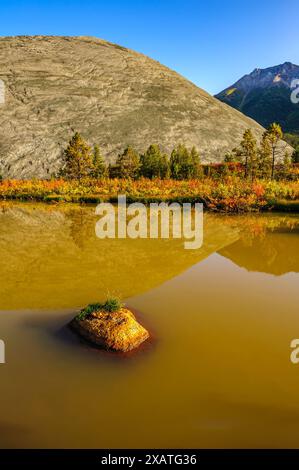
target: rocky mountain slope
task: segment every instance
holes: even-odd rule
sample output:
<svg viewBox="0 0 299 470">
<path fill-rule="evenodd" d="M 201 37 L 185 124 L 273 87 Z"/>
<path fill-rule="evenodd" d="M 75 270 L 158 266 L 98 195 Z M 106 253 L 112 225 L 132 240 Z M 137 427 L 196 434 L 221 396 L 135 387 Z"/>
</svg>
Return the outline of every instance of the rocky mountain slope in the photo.
<svg viewBox="0 0 299 470">
<path fill-rule="evenodd" d="M 227 151 L 238 144 L 245 128 L 251 127 L 257 135 L 261 135 L 262 129 L 258 124 L 210 95 L 165 66 L 141 54 L 96 38 L 82 37 L 6 37 L 0 38 L 0 78 L 5 84 L 5 103 L 0 104 L 0 172 L 3 176 L 18 177 L 48 177 L 60 167 L 62 151 L 75 130 L 79 132 L 92 144 L 97 143 L 108 160 L 112 161 L 127 144 L 133 145 L 138 151 L 142 151 L 151 143 L 160 143 L 164 151 L 169 152 L 179 142 L 198 147 L 203 161 L 219 161 Z"/>
<path fill-rule="evenodd" d="M 273 122 L 279 122 L 285 132 L 292 132 L 299 133 L 299 104 L 291 102 L 292 84 L 294 80 L 299 80 L 299 66 L 286 62 L 284 64 L 264 69 L 256 69 L 250 74 L 243 77 L 234 84 L 224 90 L 216 96 L 219 100 L 239 110 L 248 116 L 254 119 L 262 125 L 266 127 Z"/>
</svg>

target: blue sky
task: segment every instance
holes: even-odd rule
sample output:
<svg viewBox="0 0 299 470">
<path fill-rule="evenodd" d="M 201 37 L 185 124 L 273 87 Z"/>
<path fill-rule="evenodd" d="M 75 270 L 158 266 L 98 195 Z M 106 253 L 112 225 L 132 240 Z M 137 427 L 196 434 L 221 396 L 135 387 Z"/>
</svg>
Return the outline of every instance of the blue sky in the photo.
<svg viewBox="0 0 299 470">
<path fill-rule="evenodd" d="M 21 35 L 85 35 L 96 36 L 131 48 L 150 56 L 180 73 L 212 94 L 216 93 L 257 67 L 262 68 L 288 61 L 299 64 L 299 15 L 298 0 L 239 0 L 196 0 L 80 0 L 0 0 L 0 36 Z"/>
</svg>

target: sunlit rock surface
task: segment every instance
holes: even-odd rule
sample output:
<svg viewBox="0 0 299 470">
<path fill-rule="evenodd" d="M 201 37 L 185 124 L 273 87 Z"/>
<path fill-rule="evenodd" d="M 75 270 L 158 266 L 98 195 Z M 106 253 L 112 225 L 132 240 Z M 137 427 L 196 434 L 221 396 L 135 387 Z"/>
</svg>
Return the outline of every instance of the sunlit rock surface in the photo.
<svg viewBox="0 0 299 470">
<path fill-rule="evenodd" d="M 85 318 L 80 320 L 77 316 L 70 324 L 71 328 L 90 343 L 109 350 L 124 352 L 130 351 L 136 348 L 149 338 L 149 333 L 136 319 L 133 313 L 126 308 L 122 308 L 115 312 L 108 312 L 99 310 L 92 313 Z"/>
<path fill-rule="evenodd" d="M 84 37 L 23 37 L 0 37 L 0 77 L 5 85 L 5 103 L 0 105 L 0 173 L 6 177 L 46 177 L 57 171 L 61 164 L 62 152 L 74 131 L 78 131 L 92 144 L 99 144 L 106 158 L 111 162 L 126 145 L 131 144 L 140 152 L 153 143 L 159 143 L 168 154 L 179 141 L 189 146 L 195 145 L 200 151 L 202 161 L 220 161 L 228 151 L 238 144 L 245 129 L 251 127 L 257 136 L 261 135 L 262 129 L 259 124 L 211 96 L 172 70 L 141 54 L 96 38 Z"/>
</svg>

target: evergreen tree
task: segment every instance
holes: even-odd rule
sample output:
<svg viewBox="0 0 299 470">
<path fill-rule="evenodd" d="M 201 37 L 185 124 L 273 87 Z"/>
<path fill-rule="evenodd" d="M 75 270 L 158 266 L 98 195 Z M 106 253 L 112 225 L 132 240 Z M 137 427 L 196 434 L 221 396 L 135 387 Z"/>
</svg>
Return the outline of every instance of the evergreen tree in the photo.
<svg viewBox="0 0 299 470">
<path fill-rule="evenodd" d="M 121 155 L 118 156 L 115 167 L 116 173 L 121 178 L 130 178 L 134 179 L 138 177 L 140 165 L 140 158 L 138 153 L 130 146 L 128 146 Z"/>
<path fill-rule="evenodd" d="M 114 178 L 118 178 L 119 176 L 119 169 L 117 165 L 109 163 L 108 166 L 107 171 L 108 177 L 113 179 Z"/>
<path fill-rule="evenodd" d="M 246 179 L 251 172 L 252 178 L 255 171 L 257 155 L 257 144 L 255 138 L 254 139 L 251 129 L 246 129 L 243 135 L 243 138 L 240 145 L 241 145 L 242 154 L 245 160 L 244 163 L 244 175 Z"/>
<path fill-rule="evenodd" d="M 258 164 L 257 166 L 258 176 L 262 178 L 269 178 L 271 170 L 271 153 L 272 155 L 271 146 L 268 137 L 266 133 L 264 133 L 262 139 L 258 152 Z"/>
<path fill-rule="evenodd" d="M 92 171 L 93 167 L 93 162 L 92 153 L 91 149 L 77 131 L 70 141 L 68 146 L 64 152 L 64 166 L 61 172 L 61 175 L 69 179 L 81 179 L 90 175 Z"/>
<path fill-rule="evenodd" d="M 298 146 L 294 148 L 296 149 L 295 150 L 292 155 L 292 162 L 297 164 L 298 162 L 299 164 L 299 146 Z"/>
<path fill-rule="evenodd" d="M 203 176 L 203 170 L 201 165 L 199 153 L 195 147 L 196 146 L 193 146 L 190 152 L 190 156 L 193 166 L 192 175 L 191 177 L 195 178 L 199 178 Z"/>
<path fill-rule="evenodd" d="M 141 157 L 140 162 L 141 163 L 140 172 L 141 176 L 152 179 L 156 177 L 163 178 L 167 177 L 168 171 L 168 160 L 166 155 L 161 153 L 159 146 L 155 144 L 151 144 L 147 150 Z"/>
<path fill-rule="evenodd" d="M 236 163 L 241 162 L 242 158 L 242 150 L 239 148 L 233 148 L 231 152 L 226 153 L 224 159 L 224 163 Z"/>
<path fill-rule="evenodd" d="M 172 178 L 177 180 L 190 179 L 194 177 L 196 172 L 198 168 L 196 168 L 197 163 L 194 162 L 199 162 L 199 157 L 195 155 L 195 149 L 193 152 L 193 157 L 188 150 L 183 144 L 179 144 L 176 148 L 174 148 L 171 154 L 170 163 L 170 173 Z"/>
<path fill-rule="evenodd" d="M 170 177 L 170 172 L 169 159 L 167 154 L 162 154 L 162 157 L 160 163 L 160 177 L 161 179 L 165 179 Z"/>
<path fill-rule="evenodd" d="M 93 160 L 93 167 L 92 176 L 95 178 L 100 178 L 106 175 L 107 171 L 103 156 L 101 154 L 98 145 L 94 145 Z"/>
<path fill-rule="evenodd" d="M 271 146 L 272 157 L 271 170 L 271 179 L 274 179 L 275 162 L 278 154 L 278 145 L 280 141 L 283 137 L 283 133 L 280 125 L 276 123 L 272 123 L 274 124 L 271 124 L 266 132 L 266 134 L 269 140 L 269 142 Z"/>
</svg>

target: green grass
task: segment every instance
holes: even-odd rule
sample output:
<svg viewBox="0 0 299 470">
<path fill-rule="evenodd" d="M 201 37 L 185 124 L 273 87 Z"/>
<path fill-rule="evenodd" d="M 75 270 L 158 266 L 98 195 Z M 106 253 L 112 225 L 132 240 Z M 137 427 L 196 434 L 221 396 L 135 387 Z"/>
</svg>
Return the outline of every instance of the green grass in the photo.
<svg viewBox="0 0 299 470">
<path fill-rule="evenodd" d="M 100 303 L 90 304 L 79 312 L 79 313 L 76 317 L 76 319 L 81 321 L 87 318 L 88 316 L 97 311 L 103 311 L 112 313 L 117 311 L 121 309 L 123 306 L 123 304 L 118 298 L 114 297 L 109 297 L 104 303 Z"/>
</svg>

